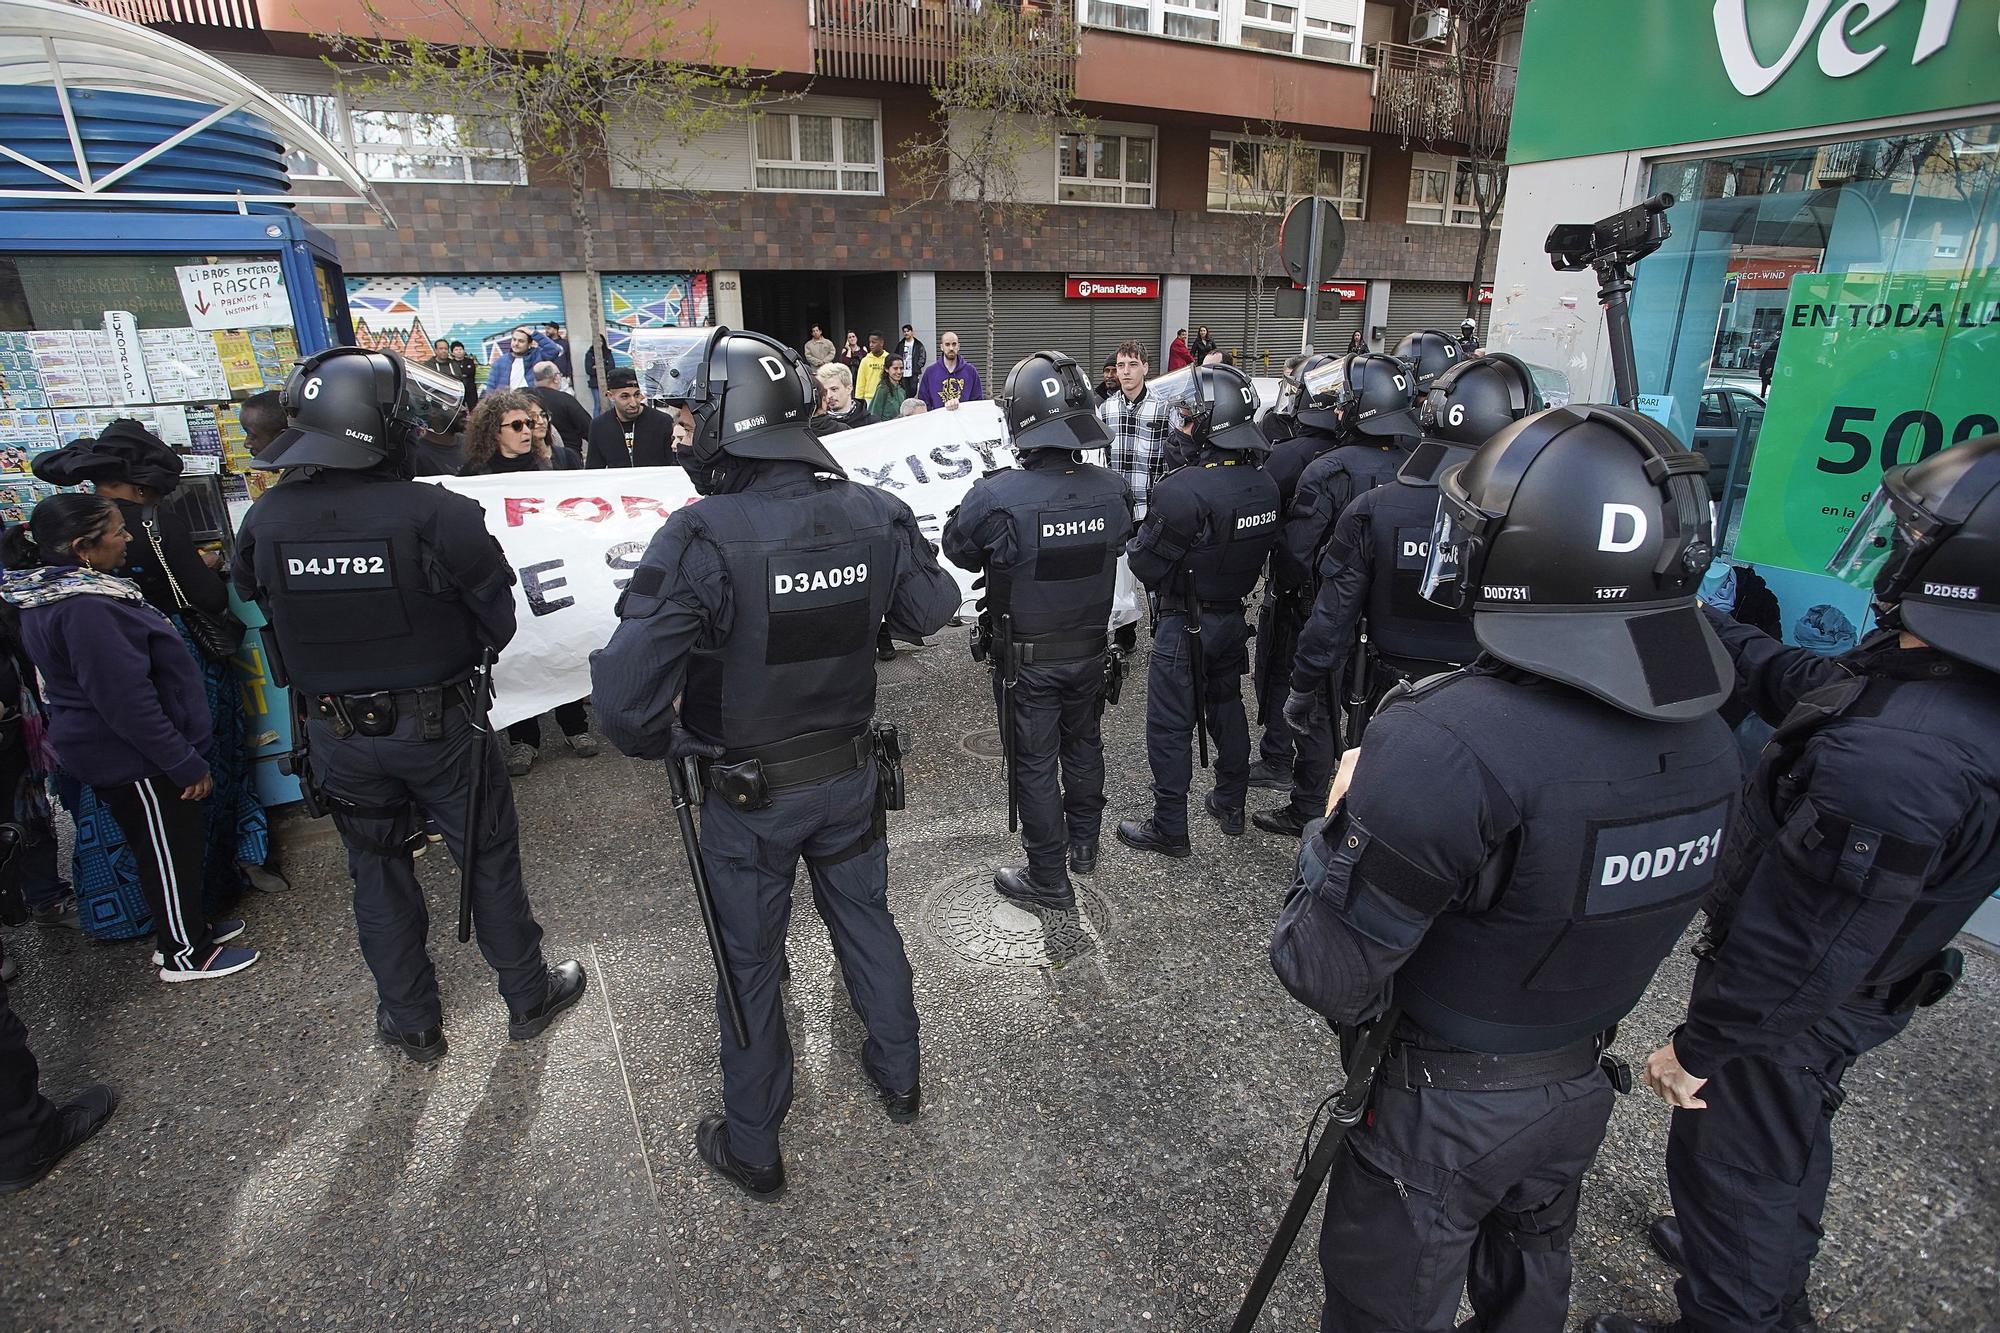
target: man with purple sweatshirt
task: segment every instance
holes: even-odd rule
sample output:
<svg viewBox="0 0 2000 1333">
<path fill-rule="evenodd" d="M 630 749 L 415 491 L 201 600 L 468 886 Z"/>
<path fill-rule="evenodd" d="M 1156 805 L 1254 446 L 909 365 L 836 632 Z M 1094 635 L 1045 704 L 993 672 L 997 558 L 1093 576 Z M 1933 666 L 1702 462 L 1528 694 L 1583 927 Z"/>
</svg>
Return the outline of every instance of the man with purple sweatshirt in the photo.
<svg viewBox="0 0 2000 1333">
<path fill-rule="evenodd" d="M 113 500 L 68 492 L 39 502 L 28 524 L 10 529 L 0 547 L 10 571 L 0 583 L 0 598 L 20 616 L 20 641 L 43 676 L 49 742 L 66 769 L 93 787 L 126 836 L 155 925 L 158 947 L 153 960 L 166 983 L 213 979 L 245 970 L 258 960 L 257 951 L 227 944 L 243 932 L 241 920 L 210 922 L 203 911 L 204 801 L 213 786 L 202 752 L 212 739 L 204 681 L 184 640 L 134 583 L 108 573 L 122 562 L 131 537 Z"/>
<path fill-rule="evenodd" d="M 925 369 L 916 394 L 930 410 L 955 410 L 961 402 L 977 401 L 983 397 L 979 376 L 972 364 L 959 356 L 960 342 L 956 332 L 946 331 L 939 338 L 939 358 Z"/>
</svg>

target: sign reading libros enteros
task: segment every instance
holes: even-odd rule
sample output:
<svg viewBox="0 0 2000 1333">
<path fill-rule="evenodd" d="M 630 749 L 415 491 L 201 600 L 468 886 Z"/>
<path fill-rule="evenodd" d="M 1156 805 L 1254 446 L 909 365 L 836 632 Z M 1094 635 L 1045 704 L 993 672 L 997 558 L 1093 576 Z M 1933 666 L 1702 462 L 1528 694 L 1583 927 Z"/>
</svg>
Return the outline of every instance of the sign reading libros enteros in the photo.
<svg viewBox="0 0 2000 1333">
<path fill-rule="evenodd" d="M 203 330 L 236 329 L 292 325 L 292 314 L 279 262 L 248 262 L 177 266 L 175 270 L 191 326 Z"/>
</svg>

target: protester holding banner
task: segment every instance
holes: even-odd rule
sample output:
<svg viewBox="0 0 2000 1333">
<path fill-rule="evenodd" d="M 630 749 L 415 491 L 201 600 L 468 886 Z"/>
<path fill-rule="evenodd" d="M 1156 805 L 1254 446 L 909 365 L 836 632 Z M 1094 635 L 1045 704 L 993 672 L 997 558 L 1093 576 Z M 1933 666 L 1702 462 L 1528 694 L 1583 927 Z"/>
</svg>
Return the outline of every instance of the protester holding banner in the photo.
<svg viewBox="0 0 2000 1333">
<path fill-rule="evenodd" d="M 876 422 L 891 420 L 899 416 L 907 395 L 903 385 L 903 362 L 900 354 L 891 354 L 887 359 L 884 371 L 869 400 L 868 409 L 871 420 Z"/>
<path fill-rule="evenodd" d="M 874 731 L 875 673 L 867 651 L 879 623 L 911 638 L 938 631 L 959 607 L 959 585 L 941 569 L 909 506 L 885 488 L 855 484 L 807 426 L 814 404 L 812 379 L 799 356 L 763 335 L 718 330 L 700 356 L 683 414 L 692 427 L 688 469 L 706 498 L 674 511 L 652 540 L 620 598 L 618 630 L 592 658 L 593 692 L 604 732 L 623 752 L 643 758 L 693 760 L 703 780 L 701 836 L 720 948 L 719 1020 L 741 1013 L 741 1037 L 721 1040 L 724 1113 L 702 1118 L 696 1148 L 713 1170 L 757 1199 L 775 1199 L 786 1187 L 777 1133 L 792 1099 L 792 1057 L 784 1016 L 785 937 L 798 861 L 805 861 L 855 1008 L 869 1033 L 861 1058 L 891 1120 L 912 1121 L 920 1108 L 917 1023 L 910 966 L 886 900 L 887 850 L 882 814 L 901 778 L 899 749 Z"/>
<path fill-rule="evenodd" d="M 976 401 L 983 397 L 979 375 L 971 363 L 960 356 L 960 340 L 955 332 L 947 331 L 939 337 L 939 358 L 926 367 L 919 382 L 918 395 L 928 410 L 955 410 L 960 403 Z"/>
</svg>

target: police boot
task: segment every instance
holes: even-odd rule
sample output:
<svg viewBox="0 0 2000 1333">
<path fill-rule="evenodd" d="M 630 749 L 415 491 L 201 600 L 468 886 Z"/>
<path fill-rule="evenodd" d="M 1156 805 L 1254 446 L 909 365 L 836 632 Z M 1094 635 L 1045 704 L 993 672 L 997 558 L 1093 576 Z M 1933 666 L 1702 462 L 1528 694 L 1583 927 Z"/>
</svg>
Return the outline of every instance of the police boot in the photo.
<svg viewBox="0 0 2000 1333">
<path fill-rule="evenodd" d="M 1204 806 L 1208 813 L 1217 820 L 1224 834 L 1230 836 L 1241 836 L 1244 831 L 1244 810 L 1240 807 L 1229 807 L 1223 804 L 1217 792 L 1210 791 L 1204 799 Z"/>
<path fill-rule="evenodd" d="M 1248 769 L 1248 785 L 1253 788 L 1284 792 L 1290 792 L 1292 785 L 1292 770 L 1290 766 L 1271 763 L 1260 759 Z"/>
<path fill-rule="evenodd" d="M 1677 1272 L 1686 1273 L 1681 1230 L 1676 1216 L 1669 1214 L 1657 1217 L 1648 1227 L 1647 1236 L 1651 1247 L 1661 1260 Z M 1809 1295 L 1803 1294 L 1787 1307 L 1780 1319 L 1780 1327 L 1795 1333 L 1819 1333 Z"/>
<path fill-rule="evenodd" d="M 1611 1314 L 1588 1317 L 1582 1326 L 1581 1333 L 1685 1333 L 1685 1326 L 1678 1320 L 1665 1324 L 1640 1321 L 1624 1315 Z"/>
<path fill-rule="evenodd" d="M 119 1105 L 119 1096 L 108 1085 L 94 1084 L 81 1089 L 73 1099 L 58 1106 L 51 1122 L 44 1128 L 27 1157 L 17 1162 L 0 1163 L 0 1195 L 13 1194 L 27 1189 L 49 1174 L 66 1155 L 95 1135 Z"/>
<path fill-rule="evenodd" d="M 1177 859 L 1192 856 L 1191 844 L 1186 834 L 1172 837 L 1161 832 L 1151 818 L 1144 821 L 1120 820 L 1116 830 L 1116 836 L 1120 842 L 1137 850 L 1154 852 Z"/>
<path fill-rule="evenodd" d="M 1068 865 L 1071 872 L 1079 874 L 1091 874 L 1096 870 L 1099 851 L 1099 837 L 1071 841 L 1068 845 L 1067 853 Z"/>
<path fill-rule="evenodd" d="M 994 878 L 995 888 L 1002 896 L 1020 904 L 1062 911 L 1074 911 L 1077 904 L 1072 887 L 1066 883 L 1052 883 L 1037 878 L 1032 867 L 997 869 Z"/>
<path fill-rule="evenodd" d="M 385 1015 L 378 1012 L 378 1036 L 412 1061 L 421 1065 L 433 1064 L 446 1053 L 447 1044 L 440 1025 L 435 1025 L 416 1033 L 402 1033 L 393 1028 Z"/>
<path fill-rule="evenodd" d="M 786 1191 L 786 1179 L 782 1157 L 766 1165 L 752 1165 L 737 1159 L 729 1149 L 726 1117 L 719 1113 L 702 1118 L 697 1127 L 696 1144 L 699 1155 L 718 1174 L 754 1198 L 763 1201 L 777 1200 Z"/>
<path fill-rule="evenodd" d="M 1273 810 L 1259 812 L 1251 817 L 1251 822 L 1260 830 L 1293 838 L 1301 837 L 1310 818 L 1289 804 Z"/>
<path fill-rule="evenodd" d="M 587 982 L 585 970 L 579 962 L 571 960 L 549 969 L 546 991 L 542 1002 L 527 1011 L 510 1013 L 509 1038 L 516 1041 L 528 1040 L 538 1035 L 563 1011 L 575 1004 L 584 992 Z"/>
<path fill-rule="evenodd" d="M 909 1089 L 897 1092 L 876 1083 L 877 1092 L 888 1118 L 893 1122 L 901 1124 L 913 1123 L 919 1117 L 921 1104 L 921 1092 L 920 1083 L 913 1083 Z"/>
</svg>

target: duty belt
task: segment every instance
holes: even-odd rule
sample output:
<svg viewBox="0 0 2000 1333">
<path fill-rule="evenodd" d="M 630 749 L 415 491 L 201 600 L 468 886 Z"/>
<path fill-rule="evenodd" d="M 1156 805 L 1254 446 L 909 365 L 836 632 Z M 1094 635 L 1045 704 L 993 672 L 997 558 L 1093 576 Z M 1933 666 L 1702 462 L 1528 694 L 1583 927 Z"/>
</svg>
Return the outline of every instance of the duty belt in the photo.
<svg viewBox="0 0 2000 1333">
<path fill-rule="evenodd" d="M 705 782 L 707 769 L 713 765 L 737 766 L 754 760 L 760 765 L 765 786 L 772 790 L 809 784 L 858 769 L 873 759 L 874 753 L 868 722 L 854 727 L 819 731 L 759 747 L 726 751 L 722 756 L 702 764 Z"/>
<path fill-rule="evenodd" d="M 1408 1088 L 1460 1091 L 1505 1091 L 1539 1087 L 1585 1076 L 1598 1068 L 1604 1043 L 1598 1035 L 1550 1051 L 1514 1054 L 1428 1049 L 1401 1039 L 1392 1044 L 1382 1064 L 1381 1077 L 1389 1084 Z"/>
<path fill-rule="evenodd" d="M 1067 632 L 1015 638 L 1014 652 L 1018 665 L 1062 663 L 1101 657 L 1107 649 L 1108 637 L 1101 629 L 1084 632 Z"/>
<path fill-rule="evenodd" d="M 402 716 L 421 718 L 424 738 L 434 740 L 442 735 L 442 715 L 446 706 L 476 707 L 473 681 L 463 680 L 436 686 L 371 692 L 351 692 L 303 695 L 313 716 L 332 726 L 341 740 L 357 733 L 376 738 L 390 733 Z"/>
<path fill-rule="evenodd" d="M 1202 612 L 1217 615 L 1242 614 L 1246 608 L 1243 599 L 1234 600 L 1202 600 L 1197 603 Z M 1185 604 L 1164 604 L 1161 610 L 1162 615 L 1185 611 Z"/>
</svg>

